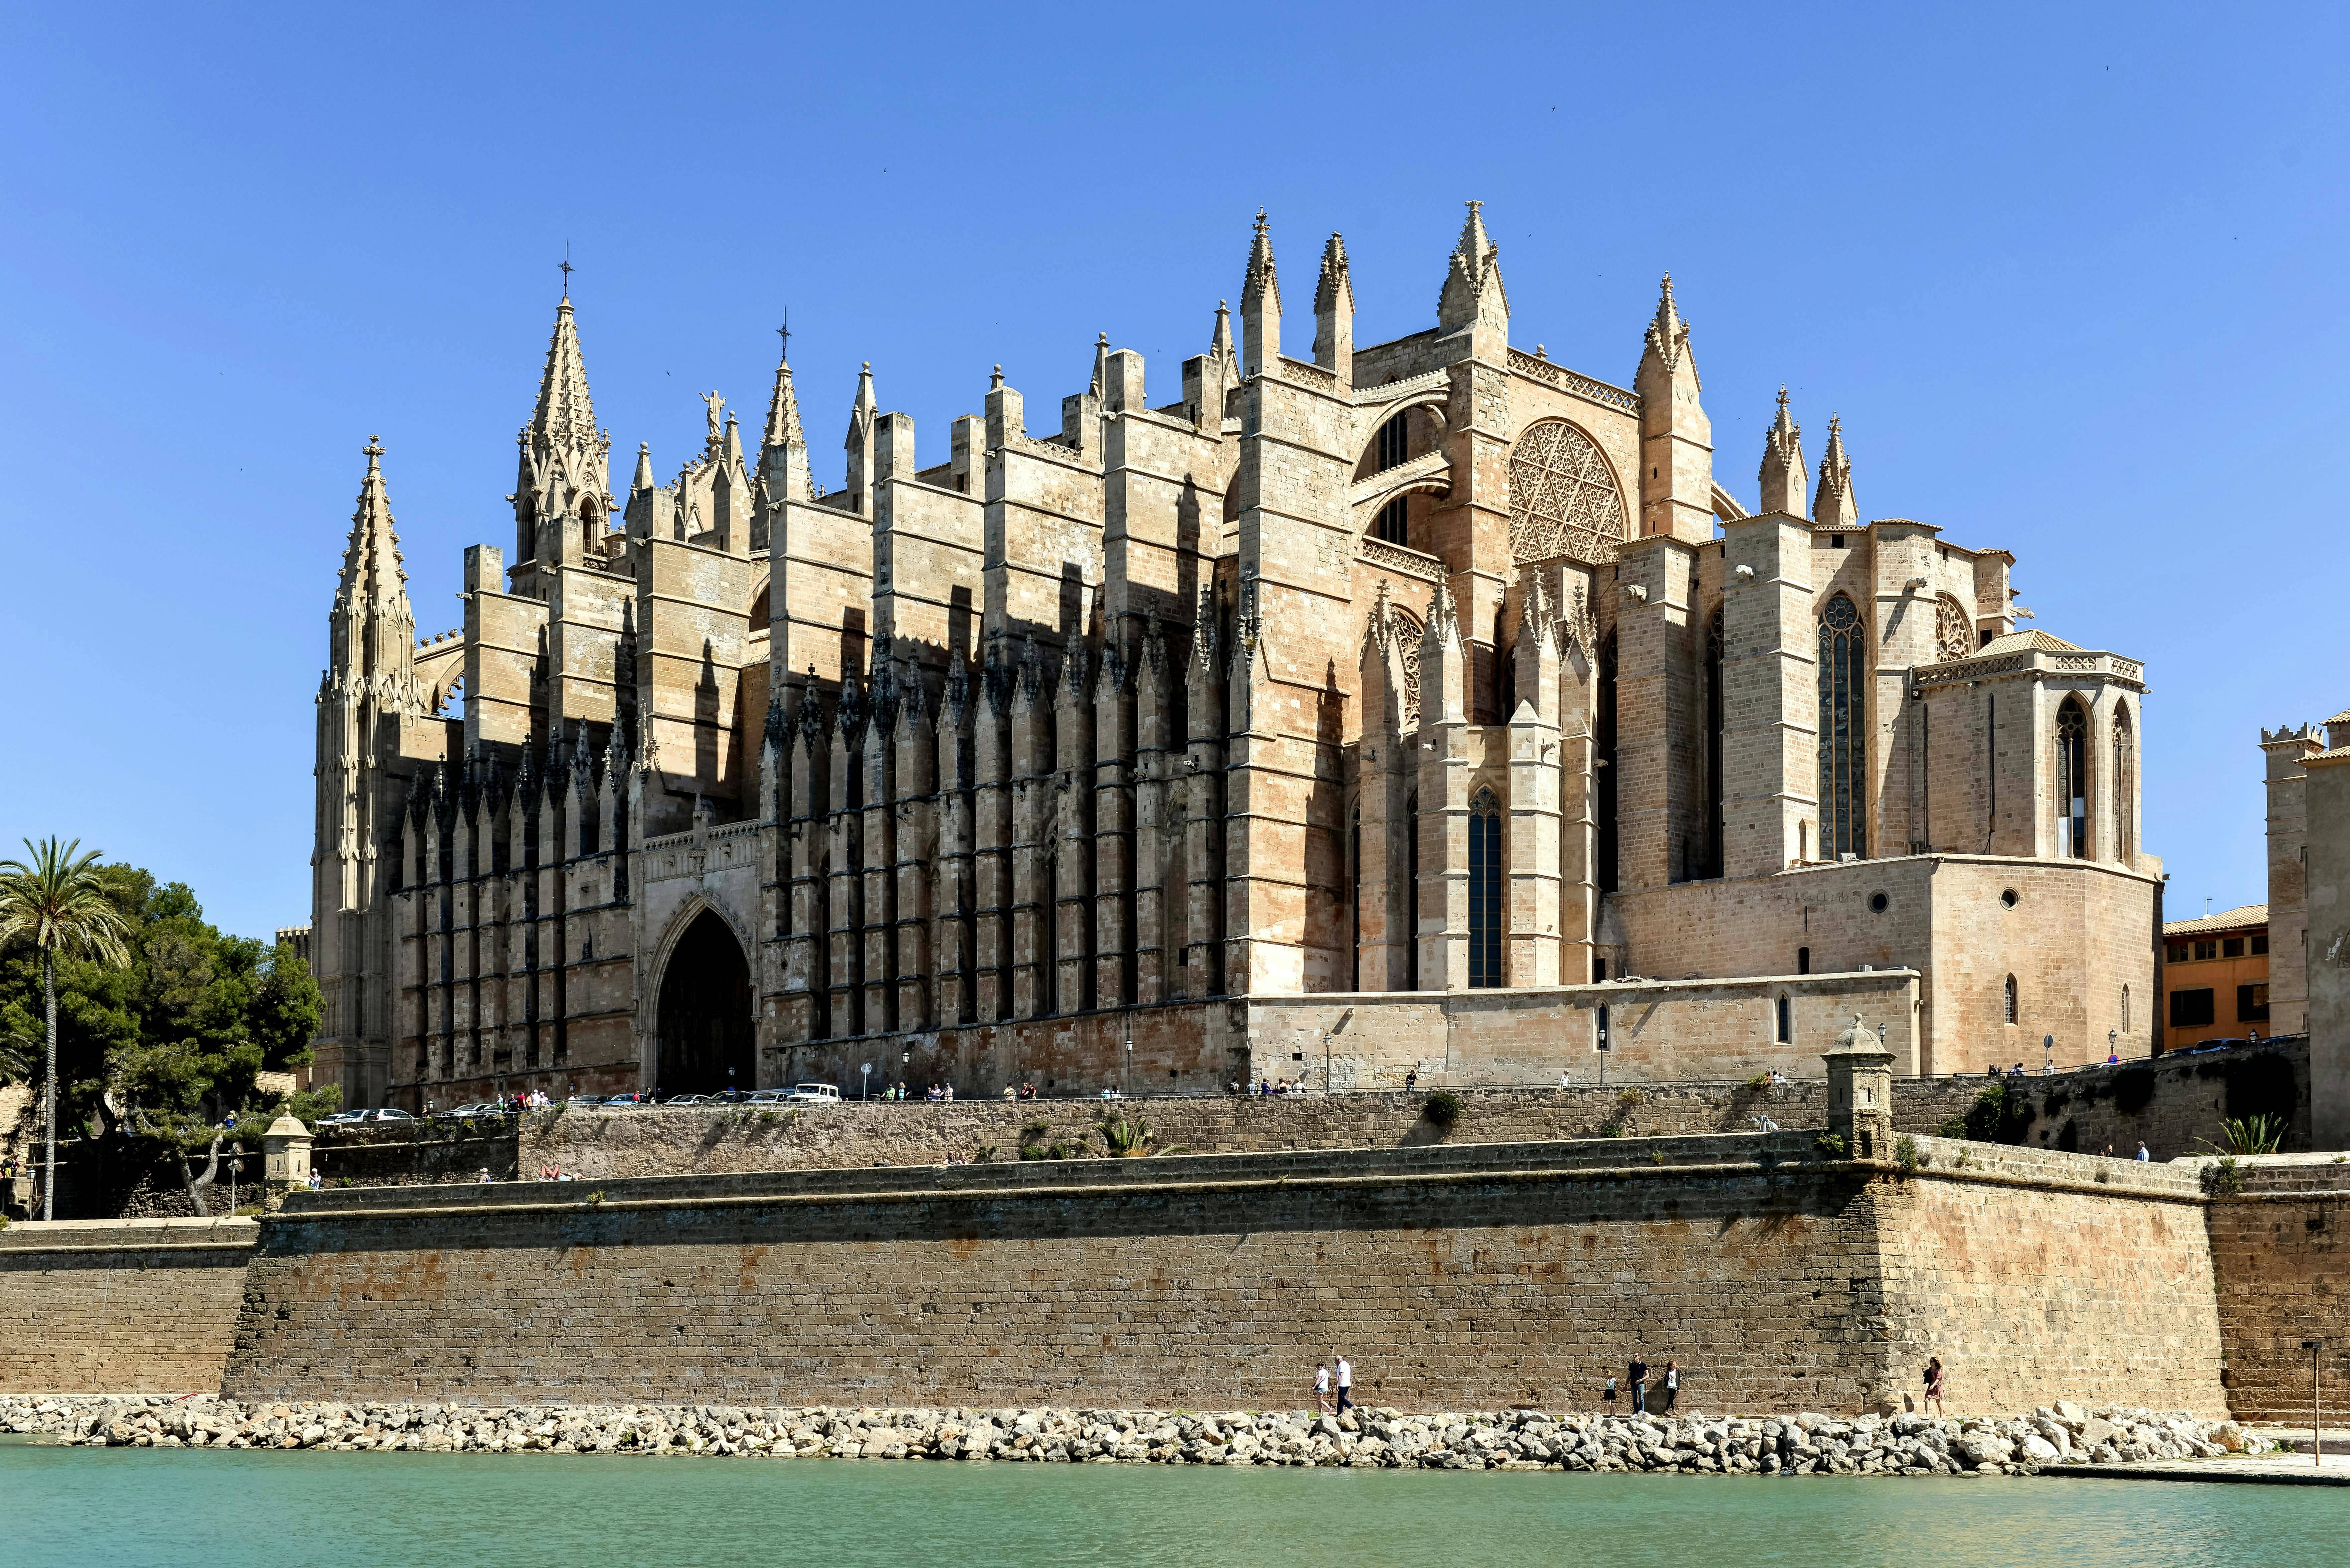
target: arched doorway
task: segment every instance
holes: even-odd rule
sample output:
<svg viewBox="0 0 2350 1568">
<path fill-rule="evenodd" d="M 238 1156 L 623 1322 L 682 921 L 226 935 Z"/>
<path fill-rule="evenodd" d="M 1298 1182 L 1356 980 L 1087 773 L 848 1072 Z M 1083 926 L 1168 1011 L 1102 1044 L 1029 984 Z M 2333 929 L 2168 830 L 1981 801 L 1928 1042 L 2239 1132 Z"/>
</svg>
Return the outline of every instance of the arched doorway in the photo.
<svg viewBox="0 0 2350 1568">
<path fill-rule="evenodd" d="M 746 960 L 731 929 L 713 911 L 704 909 L 680 939 L 671 952 L 660 986 L 658 1022 L 660 1045 L 658 1088 L 665 1094 L 712 1093 L 731 1087 L 748 1090 L 755 1086 L 751 991 Z"/>
</svg>

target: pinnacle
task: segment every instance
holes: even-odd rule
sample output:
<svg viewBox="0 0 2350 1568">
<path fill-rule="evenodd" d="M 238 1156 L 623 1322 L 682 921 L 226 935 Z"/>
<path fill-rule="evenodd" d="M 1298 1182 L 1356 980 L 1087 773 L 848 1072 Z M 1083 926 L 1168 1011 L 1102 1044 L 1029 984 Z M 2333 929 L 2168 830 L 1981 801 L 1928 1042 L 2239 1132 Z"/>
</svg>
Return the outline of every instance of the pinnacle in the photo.
<svg viewBox="0 0 2350 1568">
<path fill-rule="evenodd" d="M 573 309 L 567 295 L 559 303 L 530 431 L 561 446 L 583 445 L 594 441 L 595 420 Z"/>
<path fill-rule="evenodd" d="M 1669 369 L 1678 368 L 1689 347 L 1690 324 L 1679 315 L 1670 273 L 1663 275 L 1659 305 L 1655 316 L 1645 335 L 1648 350 L 1659 356 Z"/>
<path fill-rule="evenodd" d="M 378 437 L 370 435 L 363 452 L 369 462 L 354 512 L 338 589 L 338 601 L 354 607 L 397 597 L 404 602 L 405 575 L 380 462 L 384 451 Z"/>
<path fill-rule="evenodd" d="M 1341 290 L 1352 296 L 1348 260 L 1341 234 L 1334 231 L 1326 245 L 1317 285 L 1315 304 L 1317 312 L 1328 309 L 1336 301 Z"/>
<path fill-rule="evenodd" d="M 1277 308 L 1279 301 L 1276 270 L 1269 236 L 1269 227 L 1264 208 L 1260 207 L 1256 217 L 1251 250 L 1244 279 L 1243 308 L 1252 301 L 1270 297 Z"/>
<path fill-rule="evenodd" d="M 1482 201 L 1471 199 L 1466 204 L 1469 210 L 1455 254 L 1467 263 L 1472 277 L 1476 277 L 1497 249 L 1491 241 L 1482 218 Z"/>
</svg>

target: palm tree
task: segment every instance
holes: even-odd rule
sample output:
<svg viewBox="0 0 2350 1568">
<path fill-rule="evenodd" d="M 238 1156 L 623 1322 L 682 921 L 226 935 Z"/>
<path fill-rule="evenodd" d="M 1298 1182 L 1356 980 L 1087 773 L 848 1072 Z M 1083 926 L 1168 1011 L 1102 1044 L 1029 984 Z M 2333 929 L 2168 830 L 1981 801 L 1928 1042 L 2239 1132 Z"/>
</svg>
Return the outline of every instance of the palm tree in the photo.
<svg viewBox="0 0 2350 1568">
<path fill-rule="evenodd" d="M 54 835 L 38 844 L 24 840 L 30 860 L 0 860 L 0 948 L 20 940 L 31 942 L 41 953 L 46 1010 L 46 1144 L 42 1190 L 44 1220 L 53 1220 L 57 1100 L 56 963 L 59 951 L 79 951 L 101 965 L 127 965 L 129 925 L 95 873 L 99 851 L 78 856 L 78 839 L 61 846 Z"/>
</svg>

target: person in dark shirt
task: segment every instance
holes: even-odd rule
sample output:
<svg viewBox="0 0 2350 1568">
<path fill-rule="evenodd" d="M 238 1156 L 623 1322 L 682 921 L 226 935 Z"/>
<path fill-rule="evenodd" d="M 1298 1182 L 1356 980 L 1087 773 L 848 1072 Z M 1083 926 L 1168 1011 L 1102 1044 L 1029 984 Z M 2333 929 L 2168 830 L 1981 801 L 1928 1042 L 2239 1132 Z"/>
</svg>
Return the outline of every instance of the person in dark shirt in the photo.
<svg viewBox="0 0 2350 1568">
<path fill-rule="evenodd" d="M 1647 1390 L 1646 1382 L 1648 1367 L 1641 1354 L 1636 1351 L 1627 1366 L 1627 1376 L 1632 1399 L 1632 1407 L 1634 1414 L 1645 1414 L 1647 1407 Z"/>
</svg>

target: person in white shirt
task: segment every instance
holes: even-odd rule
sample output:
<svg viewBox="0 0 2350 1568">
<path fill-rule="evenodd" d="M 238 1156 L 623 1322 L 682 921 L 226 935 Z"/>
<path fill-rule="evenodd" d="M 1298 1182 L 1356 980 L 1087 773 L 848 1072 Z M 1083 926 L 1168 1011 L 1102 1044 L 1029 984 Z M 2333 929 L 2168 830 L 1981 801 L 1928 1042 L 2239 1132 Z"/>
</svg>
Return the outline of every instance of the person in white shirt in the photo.
<svg viewBox="0 0 2350 1568">
<path fill-rule="evenodd" d="M 2142 1140 L 2138 1146 L 2135 1158 L 2139 1161 L 2147 1161 L 2150 1158 L 2146 1145 Z"/>
<path fill-rule="evenodd" d="M 1317 1363 L 1314 1382 L 1314 1391 L 1318 1412 L 1325 1415 L 1332 1413 L 1329 1395 L 1330 1380 L 1329 1370 L 1326 1364 Z"/>
<path fill-rule="evenodd" d="M 1340 1353 L 1336 1357 L 1336 1413 L 1342 1417 L 1354 1406 L 1351 1397 L 1352 1370 L 1350 1362 Z"/>
</svg>

